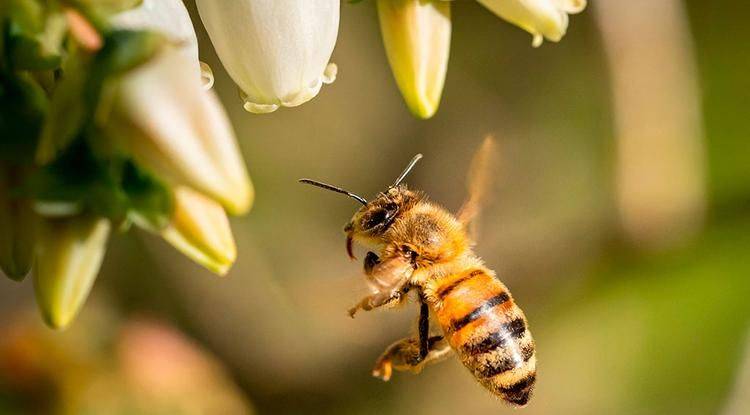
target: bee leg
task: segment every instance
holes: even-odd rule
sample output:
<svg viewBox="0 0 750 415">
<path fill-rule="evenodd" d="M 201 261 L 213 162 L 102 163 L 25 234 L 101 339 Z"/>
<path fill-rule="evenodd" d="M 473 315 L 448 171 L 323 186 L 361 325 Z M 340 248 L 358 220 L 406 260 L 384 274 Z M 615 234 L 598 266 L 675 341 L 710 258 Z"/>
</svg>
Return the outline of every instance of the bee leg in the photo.
<svg viewBox="0 0 750 415">
<path fill-rule="evenodd" d="M 401 302 L 405 297 L 406 292 L 408 292 L 408 281 L 413 269 L 411 265 L 401 257 L 397 256 L 383 259 L 373 252 L 368 252 L 364 261 L 364 270 L 367 278 L 374 293 L 366 297 L 349 310 L 349 314 L 352 318 L 360 309 L 367 311 L 383 306 L 396 304 Z"/>
<path fill-rule="evenodd" d="M 429 351 L 429 310 L 428 305 L 425 301 L 424 296 L 420 291 L 420 312 L 418 324 L 419 348 L 420 358 L 425 359 Z"/>
<path fill-rule="evenodd" d="M 368 311 L 383 306 L 400 302 L 405 297 L 403 291 L 390 292 L 382 291 L 368 296 L 363 299 L 353 307 L 348 310 L 350 317 L 354 318 L 355 314 L 360 310 Z"/>
<path fill-rule="evenodd" d="M 428 353 L 422 358 L 419 338 L 406 338 L 398 341 L 389 346 L 385 351 L 378 359 L 372 372 L 373 376 L 381 379 L 386 382 L 391 378 L 393 370 L 402 371 L 410 371 L 414 373 L 419 373 L 427 364 L 436 363 L 443 360 L 450 354 L 451 350 L 449 345 L 442 336 L 433 336 L 428 338 Z"/>
<path fill-rule="evenodd" d="M 420 372 L 425 365 L 432 362 L 436 362 L 448 354 L 450 347 L 442 336 L 429 336 L 429 308 L 420 292 L 420 311 L 418 323 L 418 339 L 409 338 L 403 339 L 390 346 L 376 362 L 372 375 L 386 381 L 390 379 L 393 369 L 404 371 L 409 370 L 416 373 Z"/>
</svg>

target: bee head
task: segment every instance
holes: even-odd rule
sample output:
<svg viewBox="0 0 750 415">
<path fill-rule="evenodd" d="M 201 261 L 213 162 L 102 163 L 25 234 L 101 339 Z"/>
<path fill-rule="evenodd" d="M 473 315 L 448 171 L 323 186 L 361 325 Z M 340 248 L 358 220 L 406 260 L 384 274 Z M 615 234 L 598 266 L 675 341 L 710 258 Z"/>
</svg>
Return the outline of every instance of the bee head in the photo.
<svg viewBox="0 0 750 415">
<path fill-rule="evenodd" d="M 385 191 L 378 194 L 374 200 L 368 201 L 360 196 L 343 189 L 324 183 L 308 179 L 301 179 L 300 182 L 344 194 L 360 202 L 363 206 L 354 215 L 349 223 L 345 226 L 344 231 L 347 236 L 347 252 L 350 258 L 354 259 L 352 248 L 354 239 L 364 242 L 379 243 L 384 234 L 401 213 L 419 199 L 418 194 L 409 190 L 402 182 L 407 175 L 423 155 L 417 154 L 410 162 L 406 168 L 391 186 Z"/>
<path fill-rule="evenodd" d="M 354 258 L 352 251 L 352 244 L 354 240 L 376 244 L 380 244 L 385 233 L 401 214 L 409 209 L 421 197 L 419 193 L 410 190 L 402 184 L 395 187 L 390 187 L 385 191 L 378 194 L 376 198 L 370 201 L 356 212 L 349 223 L 345 226 L 344 231 L 347 236 L 347 252 L 351 258 Z"/>
</svg>

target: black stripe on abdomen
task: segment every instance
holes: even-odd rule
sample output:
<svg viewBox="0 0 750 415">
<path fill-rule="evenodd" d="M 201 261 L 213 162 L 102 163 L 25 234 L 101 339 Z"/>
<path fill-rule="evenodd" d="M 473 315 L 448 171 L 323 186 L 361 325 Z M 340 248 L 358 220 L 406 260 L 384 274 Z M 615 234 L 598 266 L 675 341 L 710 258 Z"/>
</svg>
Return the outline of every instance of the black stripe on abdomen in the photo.
<svg viewBox="0 0 750 415">
<path fill-rule="evenodd" d="M 519 405 L 526 405 L 530 397 L 532 389 L 536 379 L 536 373 L 534 372 L 512 384 L 505 387 L 499 387 L 498 390 L 503 394 L 505 399 L 510 402 Z"/>
<path fill-rule="evenodd" d="M 463 352 L 471 356 L 483 354 L 496 350 L 496 349 L 505 347 L 507 340 L 507 336 L 501 332 L 495 332 L 490 334 L 480 342 L 462 346 Z"/>
<path fill-rule="evenodd" d="M 474 356 L 494 351 L 496 349 L 505 347 L 509 339 L 520 339 L 524 334 L 526 330 L 526 323 L 523 318 L 519 317 L 509 322 L 504 324 L 496 331 L 491 333 L 485 338 L 478 342 L 463 346 L 463 352 L 471 356 Z"/>
<path fill-rule="evenodd" d="M 452 321 L 450 329 L 454 332 L 456 332 L 470 323 L 478 319 L 491 310 L 496 306 L 504 303 L 510 299 L 509 294 L 505 291 L 489 299 L 479 306 L 463 317 Z"/>
<path fill-rule="evenodd" d="M 524 363 L 529 361 L 534 354 L 534 349 L 532 344 L 521 348 L 520 355 L 514 354 L 510 356 L 505 356 L 499 359 L 490 360 L 478 369 L 482 377 L 486 378 L 490 378 L 519 367 Z"/>
<path fill-rule="evenodd" d="M 474 277 L 485 273 L 481 270 L 474 270 L 468 274 L 439 289 L 437 293 L 437 297 L 441 300 L 446 299 L 444 298 L 460 285 Z"/>
</svg>

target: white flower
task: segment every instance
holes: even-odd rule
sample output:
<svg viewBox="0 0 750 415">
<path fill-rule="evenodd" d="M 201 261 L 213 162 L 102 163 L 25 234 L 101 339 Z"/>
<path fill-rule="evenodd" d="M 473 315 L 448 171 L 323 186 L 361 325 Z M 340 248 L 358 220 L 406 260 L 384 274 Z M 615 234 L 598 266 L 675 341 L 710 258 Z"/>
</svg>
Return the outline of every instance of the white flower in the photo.
<svg viewBox="0 0 750 415">
<path fill-rule="evenodd" d="M 317 95 L 323 83 L 334 82 L 337 70 L 335 64 L 328 64 L 338 35 L 340 0 L 196 0 L 200 15 L 220 59 L 231 77 L 240 88 L 246 111 L 258 113 L 273 112 L 281 106 L 291 107 L 303 104 Z"/>
<path fill-rule="evenodd" d="M 568 14 L 580 13 L 586 6 L 587 0 L 476 0 L 497 15 L 529 32 L 534 36 L 532 44 L 536 47 L 541 45 L 544 38 L 556 42 L 560 40 L 566 32 L 568 24 Z"/>
<path fill-rule="evenodd" d="M 377 5 L 382 36 L 390 65 L 398 86 L 410 110 L 415 116 L 425 119 L 432 117 L 438 109 L 445 80 L 449 56 L 451 35 L 450 3 L 438 1 L 426 2 L 422 0 L 378 0 Z"/>
<path fill-rule="evenodd" d="M 143 0 L 139 6 L 116 15 L 111 19 L 111 23 L 117 28 L 138 30 L 150 30 L 159 32 L 166 36 L 171 42 L 178 46 L 188 59 L 195 72 L 203 77 L 206 89 L 213 85 L 213 77 L 208 66 L 200 62 L 197 36 L 188 12 L 181 0 Z"/>
<path fill-rule="evenodd" d="M 133 156 L 138 163 L 175 185 L 186 185 L 218 201 L 232 214 L 241 214 L 249 210 L 253 197 L 253 189 L 235 139 L 233 130 L 225 112 L 213 91 L 204 91 L 187 68 L 184 56 L 167 46 L 148 62 L 133 70 L 123 77 L 114 98 L 114 108 L 105 126 L 110 134 Z"/>
</svg>

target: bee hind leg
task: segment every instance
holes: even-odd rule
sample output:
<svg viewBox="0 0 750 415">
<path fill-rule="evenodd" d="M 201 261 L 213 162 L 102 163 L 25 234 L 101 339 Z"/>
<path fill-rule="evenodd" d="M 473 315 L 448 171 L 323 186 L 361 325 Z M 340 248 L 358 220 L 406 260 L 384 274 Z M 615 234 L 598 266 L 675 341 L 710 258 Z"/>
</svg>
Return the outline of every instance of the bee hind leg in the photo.
<svg viewBox="0 0 750 415">
<path fill-rule="evenodd" d="M 414 373 L 418 373 L 428 364 L 440 362 L 450 354 L 451 348 L 442 336 L 433 336 L 428 338 L 428 349 L 427 354 L 423 357 L 421 352 L 420 342 L 418 338 L 406 338 L 398 341 L 389 346 L 381 356 L 377 360 L 372 372 L 373 376 L 381 379 L 386 382 L 391 378 L 393 370 L 402 371 L 410 371 Z"/>
<path fill-rule="evenodd" d="M 386 381 L 390 379 L 393 369 L 404 371 L 408 370 L 418 374 L 426 364 L 439 362 L 448 355 L 451 349 L 443 336 L 429 336 L 429 308 L 422 295 L 420 295 L 420 311 L 418 325 L 418 338 L 408 338 L 400 340 L 388 347 L 376 362 L 375 367 L 372 372 L 374 376 Z"/>
</svg>

